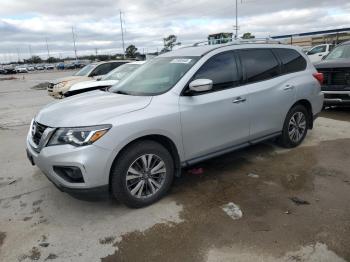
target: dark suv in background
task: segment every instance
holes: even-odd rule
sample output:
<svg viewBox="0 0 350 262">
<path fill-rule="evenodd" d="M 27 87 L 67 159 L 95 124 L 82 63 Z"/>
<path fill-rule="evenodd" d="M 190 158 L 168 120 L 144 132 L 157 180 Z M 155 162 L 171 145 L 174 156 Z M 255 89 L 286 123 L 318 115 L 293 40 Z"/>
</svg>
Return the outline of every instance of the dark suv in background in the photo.
<svg viewBox="0 0 350 262">
<path fill-rule="evenodd" d="M 350 41 L 341 44 L 331 51 L 327 57 L 322 61 L 314 65 L 319 72 L 324 73 L 324 81 L 322 87 L 321 87 L 325 97 L 324 104 L 329 106 L 336 105 L 350 105 Z"/>
</svg>

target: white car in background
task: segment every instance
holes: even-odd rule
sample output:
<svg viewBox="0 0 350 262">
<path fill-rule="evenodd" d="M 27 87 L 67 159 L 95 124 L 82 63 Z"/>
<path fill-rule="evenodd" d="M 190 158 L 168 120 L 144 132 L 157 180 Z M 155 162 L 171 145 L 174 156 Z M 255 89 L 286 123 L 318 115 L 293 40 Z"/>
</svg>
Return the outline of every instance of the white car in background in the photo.
<svg viewBox="0 0 350 262">
<path fill-rule="evenodd" d="M 122 65 L 133 61 L 127 60 L 115 60 L 113 61 L 97 62 L 89 64 L 84 67 L 74 74 L 74 75 L 50 81 L 47 90 L 49 95 L 57 99 L 65 97 L 65 93 L 75 84 L 79 83 L 79 82 L 95 80 L 107 74 L 116 68 Z M 75 64 L 74 67 L 75 69 Z"/>
<path fill-rule="evenodd" d="M 16 66 L 15 71 L 18 73 L 28 73 L 27 67 L 25 66 Z"/>
<path fill-rule="evenodd" d="M 71 86 L 68 91 L 64 95 L 64 97 L 68 97 L 74 95 L 90 91 L 108 88 L 116 84 L 123 78 L 127 76 L 133 72 L 147 61 L 134 61 L 136 62 L 131 62 L 120 66 L 115 69 L 106 75 L 98 78 L 95 80 L 80 82 Z"/>
<path fill-rule="evenodd" d="M 307 53 L 306 53 L 312 63 L 315 63 L 321 61 L 323 58 L 324 57 L 329 54 L 329 53 L 334 47 L 334 45 L 332 44 L 323 44 L 312 47 Z"/>
</svg>

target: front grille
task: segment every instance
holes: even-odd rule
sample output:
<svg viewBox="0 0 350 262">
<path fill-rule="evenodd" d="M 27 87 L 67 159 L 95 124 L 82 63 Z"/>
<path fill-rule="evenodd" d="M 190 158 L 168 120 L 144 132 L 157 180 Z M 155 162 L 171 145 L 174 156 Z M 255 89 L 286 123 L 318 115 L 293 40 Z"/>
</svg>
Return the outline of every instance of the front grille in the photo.
<svg viewBox="0 0 350 262">
<path fill-rule="evenodd" d="M 318 69 L 318 71 L 324 75 L 324 85 L 330 86 L 328 85 L 345 86 L 350 86 L 350 68 L 331 68 L 329 69 Z"/>
<path fill-rule="evenodd" d="M 346 100 L 350 100 L 350 96 L 347 94 L 326 94 L 328 93 L 324 94 L 324 98 L 327 99 L 339 99 Z"/>
<path fill-rule="evenodd" d="M 33 142 L 37 145 L 39 145 L 41 139 L 43 134 L 47 127 L 47 126 L 41 124 L 36 122 L 33 122 L 32 131 L 32 136 Z"/>
<path fill-rule="evenodd" d="M 49 91 L 47 92 L 52 92 L 54 87 L 54 84 L 53 83 L 49 83 L 48 86 L 47 90 Z"/>
</svg>

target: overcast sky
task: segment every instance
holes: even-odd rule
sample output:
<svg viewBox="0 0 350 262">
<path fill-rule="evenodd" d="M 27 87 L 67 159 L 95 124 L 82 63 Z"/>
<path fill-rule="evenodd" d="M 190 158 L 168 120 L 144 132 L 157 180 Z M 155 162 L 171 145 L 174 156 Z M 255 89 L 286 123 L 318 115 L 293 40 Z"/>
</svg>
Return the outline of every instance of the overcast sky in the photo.
<svg viewBox="0 0 350 262">
<path fill-rule="evenodd" d="M 17 49 L 22 59 L 29 57 L 29 46 L 31 46 L 32 53 L 47 58 L 45 38 L 47 39 L 51 55 L 64 57 L 73 54 L 73 49 L 71 27 L 75 28 L 77 40 L 78 55 L 94 53 L 96 47 L 99 53 L 110 53 L 121 52 L 122 48 L 119 13 L 122 9 L 126 31 L 125 38 L 126 46 L 134 43 L 139 50 L 153 52 L 162 47 L 162 38 L 170 34 L 177 35 L 179 41 L 185 44 L 197 41 L 205 40 L 208 34 L 219 32 L 232 32 L 235 19 L 235 0 L 230 0 L 93 0 L 0 0 L 0 61 L 17 60 Z M 350 0 L 243 0 L 238 2 L 240 35 L 245 32 L 251 32 L 258 37 L 263 37 L 276 35 L 346 27 L 350 27 Z"/>
</svg>

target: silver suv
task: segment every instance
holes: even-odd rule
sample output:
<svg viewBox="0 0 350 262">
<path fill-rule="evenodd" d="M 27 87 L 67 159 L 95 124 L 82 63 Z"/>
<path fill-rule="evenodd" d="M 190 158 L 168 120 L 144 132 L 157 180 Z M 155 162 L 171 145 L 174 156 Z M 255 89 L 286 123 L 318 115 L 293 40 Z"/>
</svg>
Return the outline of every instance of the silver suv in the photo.
<svg viewBox="0 0 350 262">
<path fill-rule="evenodd" d="M 159 56 L 150 61 L 107 91 L 95 91 L 65 99 L 48 105 L 41 110 L 32 121 L 27 139 L 27 151 L 30 161 L 39 167 L 54 184 L 63 191 L 71 193 L 92 193 L 109 192 L 129 207 L 140 207 L 148 205 L 160 199 L 169 189 L 175 176 L 179 176 L 182 168 L 270 138 L 277 138 L 281 145 L 290 148 L 297 146 L 302 142 L 323 105 L 323 95 L 320 89 L 322 74 L 318 73 L 305 55 L 296 47 L 273 44 L 229 44 L 227 45 L 213 45 L 183 48 Z"/>
</svg>

